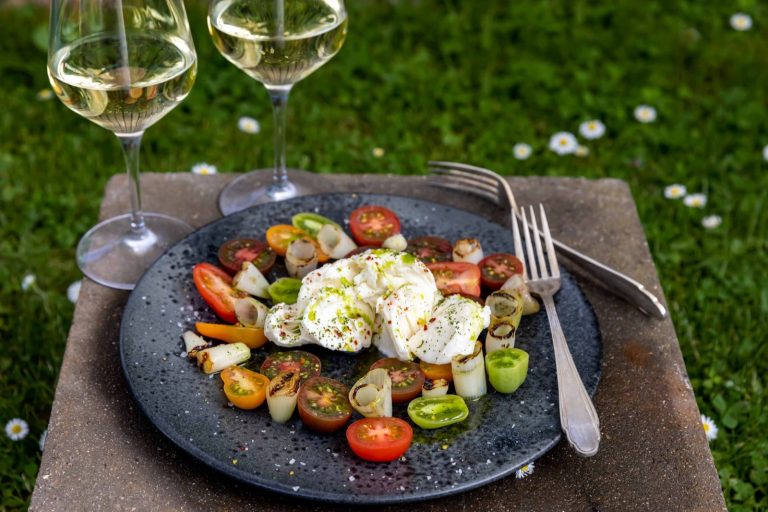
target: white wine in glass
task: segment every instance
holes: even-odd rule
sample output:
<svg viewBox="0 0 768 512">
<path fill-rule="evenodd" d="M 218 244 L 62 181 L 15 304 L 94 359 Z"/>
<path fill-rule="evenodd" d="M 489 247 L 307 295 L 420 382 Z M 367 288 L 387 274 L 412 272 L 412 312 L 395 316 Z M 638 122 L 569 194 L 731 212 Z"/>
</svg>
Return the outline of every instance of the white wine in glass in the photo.
<svg viewBox="0 0 768 512">
<path fill-rule="evenodd" d="M 77 248 L 77 262 L 84 274 L 103 285 L 131 290 L 144 271 L 160 254 L 190 231 L 191 227 L 182 221 L 165 215 L 142 212 L 139 176 L 139 158 L 140 144 L 144 131 L 158 121 L 188 95 L 196 78 L 197 60 L 182 0 L 52 0 L 51 9 L 48 74 L 54 91 L 62 102 L 73 111 L 115 134 L 121 143 L 129 178 L 132 212 L 109 219 L 92 228 L 80 241 Z"/>
<path fill-rule="evenodd" d="M 263 184 L 264 172 L 249 173 L 234 181 L 221 193 L 218 206 L 225 215 L 260 203 L 286 199 L 315 192 L 322 180 L 315 175 L 304 173 L 287 173 L 285 159 L 285 121 L 287 102 L 292 86 L 312 73 L 338 53 L 345 40 L 347 28 L 347 16 L 343 0 L 211 0 L 208 22 L 209 30 L 215 45 L 225 58 L 266 87 L 273 104 L 275 123 L 275 163 L 270 182 Z"/>
</svg>

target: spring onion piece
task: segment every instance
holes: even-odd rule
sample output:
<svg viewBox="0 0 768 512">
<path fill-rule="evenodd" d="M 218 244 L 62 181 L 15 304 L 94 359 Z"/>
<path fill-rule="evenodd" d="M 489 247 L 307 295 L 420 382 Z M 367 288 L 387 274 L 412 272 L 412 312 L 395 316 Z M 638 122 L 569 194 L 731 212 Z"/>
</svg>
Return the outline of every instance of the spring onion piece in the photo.
<svg viewBox="0 0 768 512">
<path fill-rule="evenodd" d="M 398 251 L 405 251 L 407 247 L 408 243 L 404 236 L 399 233 L 391 236 L 384 240 L 382 244 L 382 248 Z"/>
<path fill-rule="evenodd" d="M 187 354 L 190 358 L 196 357 L 197 352 L 207 347 L 208 345 L 204 338 L 203 338 L 194 332 L 190 330 L 183 333 L 183 340 L 185 344 L 185 350 Z"/>
<path fill-rule="evenodd" d="M 241 271 L 236 274 L 233 279 L 233 286 L 237 289 L 254 296 L 269 299 L 270 297 L 268 290 L 269 284 L 267 280 L 255 264 L 251 262 L 244 262 Z"/>
<path fill-rule="evenodd" d="M 444 379 L 436 379 L 432 380 L 426 379 L 422 387 L 422 397 L 429 397 L 442 396 L 448 393 L 449 386 L 449 382 Z"/>
<path fill-rule="evenodd" d="M 197 363 L 205 373 L 209 374 L 218 372 L 228 367 L 242 363 L 248 360 L 251 355 L 250 349 L 243 343 L 234 343 L 230 344 L 225 344 L 200 350 L 196 355 Z"/>
<path fill-rule="evenodd" d="M 349 392 L 349 400 L 353 408 L 366 417 L 392 417 L 392 394 L 391 390 L 392 384 L 388 370 L 382 368 L 378 368 L 368 372 L 365 376 L 356 382 Z"/>
<path fill-rule="evenodd" d="M 252 297 L 239 298 L 235 303 L 234 308 L 236 317 L 239 323 L 246 327 L 252 327 L 263 328 L 268 310 L 267 306 Z"/>
<path fill-rule="evenodd" d="M 453 248 L 452 256 L 454 262 L 465 262 L 477 264 L 482 260 L 484 256 L 482 247 L 480 243 L 477 239 L 469 238 L 471 239 L 461 239 L 456 242 Z"/>
<path fill-rule="evenodd" d="M 491 318 L 485 340 L 486 355 L 502 348 L 514 348 L 516 333 L 523 311 L 523 300 L 521 294 L 515 289 L 507 289 L 494 292 L 486 298 L 486 304 L 491 310 Z"/>
<path fill-rule="evenodd" d="M 358 246 L 355 243 L 338 225 L 332 224 L 324 224 L 317 233 L 317 240 L 320 246 L 321 250 L 334 259 L 341 259 Z"/>
<path fill-rule="evenodd" d="M 286 252 L 285 259 L 286 268 L 290 276 L 301 279 L 310 272 L 316 269 L 318 263 L 316 246 L 309 240 L 302 237 L 291 242 L 288 247 Z"/>
<path fill-rule="evenodd" d="M 501 290 L 515 289 L 521 294 L 523 301 L 523 315 L 528 315 L 537 313 L 540 309 L 540 306 L 538 302 L 530 293 L 521 274 L 514 274 L 502 285 Z"/>
<path fill-rule="evenodd" d="M 271 380 L 268 386 L 266 398 L 270 415 L 275 422 L 284 423 L 288 421 L 292 415 L 296 407 L 301 379 L 298 372 L 289 371 L 280 373 Z"/>
<path fill-rule="evenodd" d="M 518 389 L 525 380 L 528 370 L 529 356 L 527 352 L 516 348 L 509 348 L 499 350 L 490 354 L 486 355 L 486 364 L 490 382 L 493 387 L 500 393 L 511 393 Z"/>
<path fill-rule="evenodd" d="M 468 399 L 477 398 L 486 394 L 487 390 L 486 384 L 484 358 L 483 359 L 482 344 L 476 341 L 474 352 L 469 355 L 460 355 L 452 357 L 452 370 L 454 386 L 457 394 L 462 397 Z"/>
</svg>

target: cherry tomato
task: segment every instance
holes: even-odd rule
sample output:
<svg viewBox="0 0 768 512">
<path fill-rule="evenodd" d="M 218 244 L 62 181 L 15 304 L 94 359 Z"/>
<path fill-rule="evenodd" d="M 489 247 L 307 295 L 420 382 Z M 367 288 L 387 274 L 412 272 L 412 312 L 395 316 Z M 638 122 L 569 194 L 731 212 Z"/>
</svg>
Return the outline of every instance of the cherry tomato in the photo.
<svg viewBox="0 0 768 512">
<path fill-rule="evenodd" d="M 349 389 L 341 382 L 325 377 L 315 376 L 305 381 L 300 387 L 298 399 L 298 409 L 300 417 L 306 426 L 313 430 L 326 433 L 336 431 L 345 425 L 351 416 L 352 409 L 348 399 Z"/>
<path fill-rule="evenodd" d="M 197 322 L 195 325 L 197 330 L 201 335 L 230 343 L 243 343 L 251 349 L 255 349 L 262 346 L 266 343 L 267 339 L 262 328 L 250 327 L 235 325 L 217 324 L 211 323 Z"/>
<path fill-rule="evenodd" d="M 406 402 L 420 395 L 422 386 L 425 378 L 419 367 L 416 363 L 405 361 L 401 361 L 396 358 L 384 358 L 374 363 L 369 369 L 383 368 L 388 371 L 392 384 L 392 402 L 397 403 Z"/>
<path fill-rule="evenodd" d="M 254 409 L 260 406 L 265 400 L 267 387 L 269 383 L 269 379 L 263 375 L 241 367 L 234 366 L 225 369 L 219 374 L 224 384 L 224 391 L 227 398 L 233 405 L 241 409 Z"/>
<path fill-rule="evenodd" d="M 443 238 L 435 236 L 424 236 L 409 240 L 406 251 L 421 259 L 425 263 L 445 262 L 452 261 L 452 246 L 451 242 Z"/>
<path fill-rule="evenodd" d="M 398 418 L 388 417 L 381 418 L 366 418 L 355 421 L 347 428 L 346 435 L 350 447 L 356 455 L 365 460 L 375 462 L 389 462 L 402 456 L 410 446 L 413 436 L 413 430 L 407 422 Z"/>
<path fill-rule="evenodd" d="M 360 245 L 368 245 L 379 247 L 387 238 L 400 232 L 400 221 L 394 212 L 382 206 L 369 205 L 358 208 L 351 213 L 350 218 L 350 229 L 355 240 Z"/>
<path fill-rule="evenodd" d="M 322 263 L 327 261 L 331 258 L 322 251 L 317 241 L 305 232 L 291 225 L 280 224 L 270 227 L 266 233 L 266 240 L 270 247 L 277 255 L 284 256 L 290 243 L 299 238 L 305 238 L 313 243 L 317 251 L 318 262 Z"/>
<path fill-rule="evenodd" d="M 234 307 L 235 301 L 248 295 L 235 289 L 232 285 L 232 278 L 223 270 L 209 263 L 198 263 L 193 269 L 193 277 L 195 286 L 200 294 L 206 302 L 223 321 L 233 324 L 237 322 Z"/>
<path fill-rule="evenodd" d="M 511 393 L 518 389 L 526 379 L 528 369 L 529 357 L 528 353 L 520 349 L 514 348 L 506 348 L 487 354 L 485 361 L 489 379 L 493 387 L 498 391 L 502 393 Z"/>
<path fill-rule="evenodd" d="M 442 379 L 451 382 L 453 379 L 451 363 L 443 364 L 433 364 L 422 361 L 418 364 L 420 369 L 427 379 L 434 380 Z"/>
<path fill-rule="evenodd" d="M 445 294 L 449 295 L 459 293 L 479 297 L 481 293 L 480 280 L 480 270 L 478 266 L 474 264 L 465 262 L 439 262 L 426 264 L 433 274 L 438 288 Z"/>
<path fill-rule="evenodd" d="M 412 421 L 422 428 L 427 429 L 432 429 L 444 427 L 464 420 L 468 417 L 469 411 L 465 402 L 461 397 L 456 395 L 447 394 L 442 396 L 428 397 L 423 397 L 415 399 L 409 403 L 407 410 L 408 415 Z"/>
<path fill-rule="evenodd" d="M 482 285 L 491 290 L 498 290 L 513 274 L 523 274 L 523 264 L 516 256 L 505 253 L 495 253 L 487 256 L 479 262 L 478 266 L 480 267 Z"/>
<path fill-rule="evenodd" d="M 293 372 L 298 373 L 302 382 L 312 377 L 320 375 L 321 369 L 321 363 L 319 358 L 313 354 L 304 351 L 296 350 L 275 353 L 266 358 L 261 367 L 261 373 L 272 379 L 282 372 Z"/>
<path fill-rule="evenodd" d="M 262 274 L 267 274 L 274 264 L 276 259 L 274 251 L 264 242 L 254 239 L 243 238 L 230 240 L 226 242 L 219 248 L 218 255 L 219 261 L 224 268 L 232 273 L 236 273 L 240 271 L 244 262 L 248 261 L 253 262 Z"/>
</svg>

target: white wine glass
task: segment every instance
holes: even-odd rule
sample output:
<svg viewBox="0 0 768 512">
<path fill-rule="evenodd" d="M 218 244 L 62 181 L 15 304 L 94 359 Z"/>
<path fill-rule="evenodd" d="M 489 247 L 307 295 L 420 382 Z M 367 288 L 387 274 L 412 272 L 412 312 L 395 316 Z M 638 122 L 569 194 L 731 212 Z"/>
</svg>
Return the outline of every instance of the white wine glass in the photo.
<svg viewBox="0 0 768 512">
<path fill-rule="evenodd" d="M 170 246 L 193 229 L 185 222 L 165 215 L 142 212 L 139 161 L 140 144 L 144 131 L 159 120 L 185 98 L 192 88 L 197 73 L 197 59 L 184 6 L 182 0 L 51 0 L 48 75 L 54 92 L 67 107 L 116 135 L 122 147 L 128 174 L 132 212 L 103 221 L 85 234 L 77 246 L 77 262 L 84 274 L 100 284 L 118 289 L 132 289 L 143 272 Z"/>
<path fill-rule="evenodd" d="M 347 14 L 343 0 L 210 0 L 208 22 L 209 31 L 216 47 L 224 57 L 244 72 L 264 85 L 272 101 L 274 116 L 274 167 L 271 173 L 265 170 L 248 173 L 235 180 L 223 190 L 219 198 L 219 207 L 223 214 L 227 215 L 254 205 L 314 193 L 326 189 L 325 180 L 316 174 L 286 169 L 285 137 L 287 101 L 293 85 L 308 76 L 332 58 L 342 47 L 347 31 Z"/>
</svg>

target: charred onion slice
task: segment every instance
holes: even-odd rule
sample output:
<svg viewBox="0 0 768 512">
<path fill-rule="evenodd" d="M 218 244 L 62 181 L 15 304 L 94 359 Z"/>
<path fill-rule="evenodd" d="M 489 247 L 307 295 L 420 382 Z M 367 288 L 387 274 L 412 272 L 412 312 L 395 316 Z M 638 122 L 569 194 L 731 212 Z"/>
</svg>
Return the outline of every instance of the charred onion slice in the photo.
<svg viewBox="0 0 768 512">
<path fill-rule="evenodd" d="M 290 276 L 301 279 L 310 272 L 316 269 L 318 263 L 317 250 L 314 244 L 309 240 L 305 238 L 300 238 L 291 242 L 287 249 L 285 257 L 286 268 Z"/>
<path fill-rule="evenodd" d="M 362 378 L 356 382 L 350 391 L 349 396 L 350 403 L 354 409 L 367 418 L 382 417 L 392 417 L 392 383 L 388 371 L 383 368 L 378 368 L 370 371 Z"/>
<path fill-rule="evenodd" d="M 343 258 L 358 247 L 355 243 L 338 225 L 332 224 L 324 224 L 317 233 L 317 240 L 323 252 L 324 252 L 334 259 L 339 259 Z"/>
<path fill-rule="evenodd" d="M 478 263 L 483 259 L 483 250 L 479 240 L 472 238 L 467 239 L 460 239 L 454 244 L 452 253 L 453 261 L 459 262 Z"/>
<path fill-rule="evenodd" d="M 487 390 L 486 384 L 485 369 L 482 347 L 481 342 L 476 342 L 474 352 L 469 355 L 464 355 L 454 356 L 452 360 L 452 370 L 455 390 L 458 395 L 464 398 L 469 399 L 477 398 L 486 394 Z"/>
<path fill-rule="evenodd" d="M 284 423 L 288 421 L 292 415 L 296 407 L 301 379 L 298 372 L 289 371 L 291 372 L 282 372 L 272 379 L 269 384 L 266 397 L 270 415 L 275 422 Z"/>
</svg>

